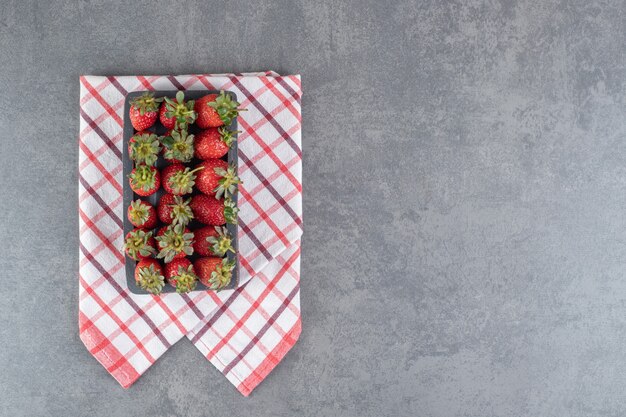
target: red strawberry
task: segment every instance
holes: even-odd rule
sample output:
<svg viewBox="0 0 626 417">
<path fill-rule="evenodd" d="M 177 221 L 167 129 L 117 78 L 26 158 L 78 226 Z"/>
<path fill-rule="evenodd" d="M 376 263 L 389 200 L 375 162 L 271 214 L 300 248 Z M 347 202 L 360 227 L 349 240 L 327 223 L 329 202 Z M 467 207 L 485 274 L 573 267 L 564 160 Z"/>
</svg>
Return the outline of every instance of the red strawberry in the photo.
<svg viewBox="0 0 626 417">
<path fill-rule="evenodd" d="M 197 114 L 196 125 L 201 128 L 204 129 L 211 127 L 218 127 L 224 124 L 219 115 L 215 109 L 211 107 L 209 107 L 209 103 L 215 102 L 216 97 L 217 99 L 217 94 L 210 94 L 196 100 L 194 108 Z"/>
<path fill-rule="evenodd" d="M 204 224 L 218 226 L 227 223 L 236 224 L 237 220 L 237 215 L 238 209 L 233 201 L 229 199 L 224 200 L 220 200 L 201 194 L 199 194 L 193 197 L 190 205 L 193 212 L 194 218 Z"/>
<path fill-rule="evenodd" d="M 176 123 L 176 119 L 175 116 L 167 117 L 166 114 L 167 110 L 165 101 L 163 102 L 160 107 L 159 112 L 159 119 L 162 125 L 167 129 L 173 129 Z"/>
<path fill-rule="evenodd" d="M 161 174 L 162 178 L 163 187 L 167 193 L 173 194 L 171 185 L 169 185 L 170 180 L 173 175 L 179 172 L 183 172 L 185 169 L 184 165 L 177 163 L 173 163 L 175 164 L 169 165 L 162 169 Z"/>
<path fill-rule="evenodd" d="M 139 199 L 137 199 L 129 205 L 127 213 L 129 221 L 137 228 L 150 229 L 156 226 L 157 219 L 156 212 L 153 206 L 146 202 Z"/>
<path fill-rule="evenodd" d="M 195 156 L 200 159 L 204 160 L 214 158 L 220 158 L 227 154 L 234 139 L 233 135 L 239 132 L 228 131 L 224 126 L 219 128 L 211 128 L 201 131 L 195 135 Z"/>
<path fill-rule="evenodd" d="M 162 178 L 163 188 L 169 193 L 175 195 L 184 195 L 192 192 L 196 177 L 196 172 L 203 169 L 201 166 L 193 170 L 181 164 L 173 164 L 166 167 L 162 170 Z"/>
<path fill-rule="evenodd" d="M 156 258 L 163 259 L 165 263 L 170 263 L 173 259 L 182 258 L 193 253 L 193 247 L 192 247 L 194 236 L 188 229 L 179 224 L 171 225 L 172 226 L 162 227 L 158 232 L 156 238 L 158 242 L 159 253 Z"/>
<path fill-rule="evenodd" d="M 237 175 L 237 168 L 234 166 L 229 166 L 225 161 L 218 159 L 209 159 L 197 165 L 196 169 L 203 168 L 197 175 L 195 182 L 198 189 L 205 194 L 219 198 L 223 196 L 228 197 L 234 195 L 237 191 L 237 184 L 240 184 L 241 182 Z"/>
<path fill-rule="evenodd" d="M 146 131 L 141 131 L 134 133 L 134 135 L 129 139 L 128 146 L 128 154 L 131 159 L 132 159 L 131 155 L 133 151 L 133 147 L 135 142 L 136 142 L 135 137 L 147 134 L 151 134 L 154 132 Z"/>
<path fill-rule="evenodd" d="M 138 131 L 143 131 L 153 126 L 156 121 L 159 104 L 163 99 L 161 98 L 154 98 L 154 93 L 147 92 L 133 99 L 130 104 L 129 117 L 134 129 Z"/>
<path fill-rule="evenodd" d="M 168 283 L 174 287 L 178 293 L 184 293 L 192 291 L 195 287 L 198 279 L 193 266 L 187 258 L 181 258 L 179 259 L 175 259 L 171 262 L 165 265 L 165 276 Z"/>
<path fill-rule="evenodd" d="M 184 97 L 184 93 L 178 90 L 175 100 L 165 96 L 164 101 L 165 111 L 161 110 L 159 111 L 163 113 L 162 124 L 164 118 L 167 124 L 166 127 L 171 129 L 177 125 L 182 128 L 193 123 L 196 119 L 197 115 L 194 109 L 195 100 L 189 100 L 185 102 Z M 171 124 L 170 119 L 174 119 L 174 125 Z"/>
<path fill-rule="evenodd" d="M 232 246 L 232 237 L 224 227 L 218 227 L 206 226 L 194 231 L 194 253 L 195 253 L 201 256 L 224 256 L 227 251 L 235 252 Z"/>
<path fill-rule="evenodd" d="M 162 137 L 161 143 L 163 144 L 164 152 L 164 158 L 168 161 L 178 161 L 184 163 L 190 162 L 194 155 L 194 135 L 190 135 L 186 129 L 179 130 L 170 130 L 166 135 Z"/>
<path fill-rule="evenodd" d="M 135 271 L 135 279 L 138 286 L 143 289 L 153 294 L 159 294 L 162 290 L 164 286 L 164 281 L 163 270 L 159 262 L 154 259 L 144 259 L 137 263 Z"/>
<path fill-rule="evenodd" d="M 239 103 L 231 98 L 231 96 L 223 91 L 218 94 L 210 94 L 196 100 L 194 108 L 197 113 L 196 125 L 203 129 L 210 127 L 229 126 L 234 118 L 237 117 L 239 111 L 246 109 L 238 109 Z"/>
<path fill-rule="evenodd" d="M 129 158 L 137 164 L 154 165 L 158 157 L 159 152 L 161 151 L 161 145 L 157 135 L 148 131 L 138 132 L 130 138 L 128 145 L 128 152 Z"/>
<path fill-rule="evenodd" d="M 132 170 L 129 176 L 130 187 L 134 192 L 140 196 L 148 196 L 154 194 L 159 189 L 161 182 L 160 173 L 155 167 L 144 165 L 139 165 Z"/>
<path fill-rule="evenodd" d="M 215 190 L 219 185 L 219 180 L 223 177 L 216 172 L 216 169 L 226 170 L 228 167 L 228 163 L 219 159 L 209 159 L 198 164 L 195 168 L 203 168 L 201 172 L 197 174 L 196 185 L 199 190 L 205 194 L 210 195 L 215 195 Z"/>
<path fill-rule="evenodd" d="M 139 260 L 151 257 L 152 255 L 156 253 L 155 244 L 155 240 L 152 236 L 152 232 L 136 228 L 129 232 L 125 237 L 124 249 L 127 256 L 135 260 Z"/>
<path fill-rule="evenodd" d="M 159 219 L 162 223 L 168 224 L 180 224 L 184 226 L 188 225 L 193 218 L 193 213 L 190 206 L 191 198 L 185 200 L 181 197 L 166 193 L 162 195 L 157 207 L 157 211 Z"/>
<path fill-rule="evenodd" d="M 167 149 L 164 143 L 163 142 L 169 135 L 170 137 L 173 130 L 169 128 L 163 136 L 160 137 L 161 144 L 162 146 L 161 150 L 162 152 L 161 153 L 165 159 L 165 154 L 167 151 Z M 171 163 L 172 161 L 166 159 L 166 163 L 167 162 Z"/>
<path fill-rule="evenodd" d="M 165 224 L 171 224 L 173 221 L 173 211 L 172 206 L 174 203 L 174 195 L 166 193 L 162 195 L 158 203 L 157 208 L 157 214 L 160 221 Z"/>
<path fill-rule="evenodd" d="M 191 261 L 188 258 L 184 257 L 182 258 L 176 259 L 169 263 L 165 265 L 164 272 L 165 270 L 165 279 L 169 282 L 172 277 L 176 276 L 178 272 L 178 268 L 181 267 L 185 269 L 191 265 Z"/>
<path fill-rule="evenodd" d="M 228 260 L 227 258 L 211 257 L 198 258 L 194 263 L 194 268 L 199 279 L 202 284 L 213 290 L 220 290 L 230 283 L 232 276 L 232 271 L 234 268 L 235 264 L 234 260 Z"/>
</svg>

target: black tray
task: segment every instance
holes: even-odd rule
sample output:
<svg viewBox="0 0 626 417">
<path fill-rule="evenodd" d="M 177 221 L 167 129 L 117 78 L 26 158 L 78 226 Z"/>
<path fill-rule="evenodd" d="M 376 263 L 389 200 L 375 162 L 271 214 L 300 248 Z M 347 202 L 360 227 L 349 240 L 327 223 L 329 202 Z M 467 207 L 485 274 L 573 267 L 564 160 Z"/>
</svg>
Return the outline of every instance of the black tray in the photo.
<svg viewBox="0 0 626 417">
<path fill-rule="evenodd" d="M 123 150 L 123 200 L 124 236 L 134 228 L 127 217 L 127 211 L 130 204 L 133 200 L 140 198 L 150 203 L 156 208 L 158 202 L 164 191 L 162 187 L 154 194 L 148 197 L 141 197 L 135 194 L 130 187 L 128 177 L 133 168 L 133 164 L 128 155 L 128 142 L 135 133 L 134 129 L 129 119 L 130 101 L 134 98 L 146 92 L 144 91 L 130 92 L 126 97 L 124 109 Z M 230 284 L 222 289 L 232 289 L 238 286 L 239 275 L 238 242 L 236 225 L 227 224 L 226 226 L 233 239 L 233 244 L 236 254 L 228 252 L 227 257 L 235 262 L 235 267 L 232 272 L 232 278 Z M 137 286 L 134 276 L 136 261 L 126 255 L 125 263 L 127 283 L 130 292 L 137 294 L 151 294 Z M 238 164 L 237 140 L 234 140 L 229 152 L 223 159 L 237 168 Z M 191 99 L 196 100 L 208 94 L 219 94 L 219 91 L 207 90 L 199 90 L 197 91 L 185 91 L 185 100 Z M 169 91 L 153 91 L 156 98 L 165 96 L 175 98 L 177 90 Z M 157 118 L 156 124 L 148 130 L 152 131 L 159 135 L 163 135 L 166 131 Z M 168 164 L 161 155 L 155 165 L 160 171 Z M 161 293 L 170 293 L 175 292 L 175 288 L 166 283 Z M 212 291 L 199 282 L 193 292 L 202 291 Z M 192 230 L 204 226 L 196 221 L 192 221 L 188 227 Z M 200 129 L 196 125 L 191 125 L 188 132 L 195 135 Z M 233 131 L 237 131 L 237 119 L 236 117 L 228 128 Z M 237 98 L 235 93 L 226 91 L 235 101 Z M 202 161 L 194 159 L 189 165 L 193 166 Z M 192 262 L 199 257 L 195 254 L 189 257 Z M 234 193 L 233 200 L 237 204 L 238 193 Z M 198 194 L 197 190 L 192 195 Z"/>
</svg>

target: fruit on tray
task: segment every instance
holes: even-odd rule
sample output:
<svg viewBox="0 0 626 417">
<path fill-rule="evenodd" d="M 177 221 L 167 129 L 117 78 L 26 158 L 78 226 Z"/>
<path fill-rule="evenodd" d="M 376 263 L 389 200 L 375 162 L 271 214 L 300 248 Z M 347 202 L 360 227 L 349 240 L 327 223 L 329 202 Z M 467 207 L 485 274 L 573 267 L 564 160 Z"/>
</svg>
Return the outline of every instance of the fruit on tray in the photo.
<svg viewBox="0 0 626 417">
<path fill-rule="evenodd" d="M 175 161 L 186 163 L 190 162 L 194 155 L 194 142 L 195 138 L 194 135 L 189 134 L 185 128 L 180 130 L 171 130 L 161 139 L 164 149 L 164 158 L 170 162 Z"/>
<path fill-rule="evenodd" d="M 176 120 L 175 116 L 167 117 L 166 112 L 167 114 L 167 103 L 163 102 L 160 107 L 159 110 L 159 120 L 164 127 L 169 130 L 173 129 L 176 125 Z"/>
<path fill-rule="evenodd" d="M 203 168 L 198 174 L 195 182 L 198 189 L 203 193 L 210 196 L 215 196 L 219 198 L 223 196 L 228 197 L 232 196 L 237 191 L 237 184 L 240 184 L 241 182 L 237 175 L 237 171 L 236 167 L 228 165 L 225 161 L 218 159 L 208 159 L 197 165 L 195 169 Z"/>
<path fill-rule="evenodd" d="M 197 100 L 194 108 L 197 113 L 196 125 L 201 128 L 205 129 L 210 127 L 229 126 L 237 116 L 239 112 L 246 109 L 239 109 L 239 103 L 231 98 L 231 96 L 222 91 L 218 94 L 209 94 Z"/>
<path fill-rule="evenodd" d="M 195 151 L 195 156 L 200 159 L 204 160 L 214 158 L 220 158 L 227 154 L 234 140 L 234 134 L 239 133 L 239 132 L 229 130 L 225 127 L 218 128 L 211 128 L 203 130 L 196 134 L 194 139 Z"/>
<path fill-rule="evenodd" d="M 131 123 L 135 130 L 142 131 L 147 129 L 154 125 L 157 120 L 159 105 L 164 98 L 155 98 L 153 93 L 147 92 L 133 99 L 130 103 L 129 118 Z"/>
<path fill-rule="evenodd" d="M 172 205 L 174 204 L 174 195 L 167 193 L 161 196 L 157 205 L 157 215 L 160 221 L 165 224 L 168 225 L 173 223 L 173 209 Z"/>
<path fill-rule="evenodd" d="M 146 165 L 139 165 L 134 168 L 129 175 L 130 188 L 137 194 L 141 196 L 148 196 L 154 194 L 159 189 L 161 182 L 160 173 L 155 167 Z"/>
<path fill-rule="evenodd" d="M 229 165 L 227 169 L 217 168 L 214 170 L 220 177 L 218 181 L 218 186 L 214 189 L 215 193 L 215 197 L 219 199 L 219 198 L 223 197 L 228 198 L 232 197 L 237 191 L 237 185 L 242 183 L 237 174 L 237 169 L 234 165 Z"/>
<path fill-rule="evenodd" d="M 199 194 L 192 197 L 192 200 L 190 205 L 195 219 L 206 225 L 220 226 L 226 223 L 237 224 L 237 217 L 238 209 L 235 203 L 230 198 L 224 199 L 219 199 L 201 194 Z"/>
<path fill-rule="evenodd" d="M 160 111 L 161 116 L 160 121 L 166 128 L 171 129 L 175 127 L 176 125 L 182 128 L 195 122 L 197 115 L 194 109 L 195 100 L 189 100 L 185 102 L 184 97 L 184 91 L 178 91 L 175 100 L 165 96 L 162 109 Z"/>
<path fill-rule="evenodd" d="M 156 253 L 155 242 L 151 231 L 146 231 L 142 229 L 136 228 L 126 234 L 125 238 L 124 249 L 127 256 L 135 260 L 139 260 L 151 257 Z"/>
<path fill-rule="evenodd" d="M 234 260 L 229 260 L 228 258 L 210 257 L 203 257 L 196 260 L 193 265 L 196 273 L 201 283 L 210 289 L 217 290 L 224 288 L 230 283 L 232 276 L 232 271 L 234 268 L 235 264 Z"/>
<path fill-rule="evenodd" d="M 144 132 L 146 131 L 137 133 L 129 139 L 128 150 L 129 158 L 137 164 L 145 164 L 150 166 L 154 165 L 158 158 L 158 155 L 161 150 L 161 144 L 157 135 L 151 132 Z"/>
<path fill-rule="evenodd" d="M 153 294 L 158 294 L 162 292 L 164 285 L 164 281 L 163 270 L 159 262 L 154 259 L 148 258 L 149 259 L 144 259 L 137 263 L 135 270 L 135 281 L 139 287 Z"/>
<path fill-rule="evenodd" d="M 190 221 L 194 218 L 192 210 L 190 206 L 191 198 L 184 199 L 179 196 L 175 196 L 171 194 L 163 194 L 158 204 L 157 209 L 158 216 L 160 221 L 165 224 L 180 224 L 184 226 L 188 225 Z"/>
<path fill-rule="evenodd" d="M 190 232 L 190 230 L 179 224 L 163 227 L 159 230 L 156 237 L 158 244 L 159 253 L 157 255 L 157 259 L 163 259 L 166 264 L 177 258 L 181 258 L 193 254 L 193 244 L 194 234 Z"/>
<path fill-rule="evenodd" d="M 236 253 L 232 245 L 232 237 L 225 227 L 215 226 L 217 227 L 206 226 L 194 231 L 194 241 L 193 245 L 195 254 L 202 256 L 224 256 L 229 251 Z"/>
<path fill-rule="evenodd" d="M 157 222 L 157 216 L 156 211 L 152 205 L 138 198 L 129 205 L 127 213 L 130 223 L 137 228 L 147 229 L 151 229 L 155 227 Z"/>
<path fill-rule="evenodd" d="M 209 195 L 215 195 L 215 190 L 219 184 L 219 180 L 223 177 L 216 172 L 216 169 L 226 170 L 228 167 L 228 163 L 220 159 L 209 159 L 202 162 L 195 167 L 198 168 L 203 167 L 201 172 L 197 175 L 196 186 L 203 193 Z"/>
<path fill-rule="evenodd" d="M 175 97 L 155 97 L 151 91 L 131 99 L 129 115 L 134 132 L 128 140 L 128 156 L 134 167 L 128 175 L 129 186 L 137 196 L 148 197 L 158 192 L 158 203 L 148 199 L 136 198 L 128 203 L 127 218 L 134 228 L 124 236 L 124 250 L 127 256 L 137 261 L 134 272 L 134 277 L 139 287 L 153 294 L 175 290 L 179 293 L 193 292 L 201 281 L 210 290 L 223 290 L 232 280 L 236 261 L 234 257 L 236 240 L 225 227 L 225 223 L 236 224 L 238 212 L 234 198 L 239 183 L 236 165 L 229 165 L 225 160 L 239 132 L 230 127 L 240 110 L 239 103 L 222 91 L 218 94 L 208 94 L 198 100 L 185 100 L 185 94 L 180 90 Z M 154 132 L 168 132 L 161 136 Z"/>
<path fill-rule="evenodd" d="M 182 195 L 189 194 L 193 191 L 193 187 L 195 184 L 196 177 L 198 172 L 204 169 L 204 167 L 198 167 L 192 170 L 188 167 L 181 164 L 173 164 L 164 168 L 161 173 L 163 186 L 166 192 L 175 195 Z"/>
<path fill-rule="evenodd" d="M 186 293 L 194 290 L 196 286 L 198 279 L 197 275 L 195 273 L 194 268 L 190 260 L 186 258 L 179 258 L 181 259 L 176 259 L 165 265 L 165 278 L 169 284 L 176 288 L 176 292 L 181 293 Z"/>
</svg>

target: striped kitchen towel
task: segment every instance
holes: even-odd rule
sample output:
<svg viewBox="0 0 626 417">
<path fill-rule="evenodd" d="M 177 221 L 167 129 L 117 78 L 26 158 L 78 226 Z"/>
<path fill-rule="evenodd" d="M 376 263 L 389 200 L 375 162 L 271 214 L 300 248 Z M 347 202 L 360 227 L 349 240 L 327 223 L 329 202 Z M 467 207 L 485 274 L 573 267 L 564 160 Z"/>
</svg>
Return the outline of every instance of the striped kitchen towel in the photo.
<svg viewBox="0 0 626 417">
<path fill-rule="evenodd" d="M 171 346 L 185 335 L 245 396 L 249 394 L 280 361 L 298 339 L 301 329 L 299 294 L 300 240 L 302 232 L 301 91 L 300 77 L 296 75 L 284 76 L 269 72 L 249 74 L 159 76 L 81 76 L 80 81 L 79 187 L 80 243 L 79 292 L 79 330 L 81 339 L 91 353 L 124 388 L 129 387 Z M 138 295 L 130 293 L 126 284 L 123 246 L 122 155 L 124 101 L 127 93 L 141 90 L 227 90 L 236 93 L 239 103 L 248 110 L 239 115 L 239 175 L 244 183 L 239 190 L 239 216 L 240 284 L 237 289 L 218 292 L 194 292 L 187 294 Z"/>
</svg>

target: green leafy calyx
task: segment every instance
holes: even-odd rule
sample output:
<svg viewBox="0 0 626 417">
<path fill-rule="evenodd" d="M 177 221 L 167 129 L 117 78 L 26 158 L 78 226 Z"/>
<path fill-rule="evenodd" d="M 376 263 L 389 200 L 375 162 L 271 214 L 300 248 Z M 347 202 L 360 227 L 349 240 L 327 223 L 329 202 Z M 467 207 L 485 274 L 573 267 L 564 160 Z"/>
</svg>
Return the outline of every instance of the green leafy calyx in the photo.
<svg viewBox="0 0 626 417">
<path fill-rule="evenodd" d="M 163 100 L 163 98 L 155 98 L 153 93 L 146 92 L 140 96 L 133 99 L 130 104 L 139 111 L 141 115 L 143 115 L 148 112 L 157 112 L 159 105 Z"/>
<path fill-rule="evenodd" d="M 192 210 L 190 206 L 191 198 L 184 200 L 179 196 L 174 196 L 174 203 L 169 206 L 172 208 L 172 219 L 174 225 L 180 225 L 184 228 L 194 218 Z"/>
<path fill-rule="evenodd" d="M 242 183 L 237 175 L 237 169 L 234 165 L 230 165 L 226 170 L 220 167 L 214 168 L 215 173 L 222 177 L 219 180 L 219 184 L 214 190 L 216 193 L 216 198 L 227 197 L 232 197 L 237 191 L 237 185 Z"/>
<path fill-rule="evenodd" d="M 227 197 L 224 201 L 224 217 L 227 223 L 232 224 L 237 224 L 237 217 L 239 210 L 234 201 Z"/>
<path fill-rule="evenodd" d="M 170 225 L 161 236 L 156 237 L 159 247 L 159 252 L 156 258 L 164 259 L 164 262 L 168 263 L 172 261 L 176 255 L 183 253 L 186 255 L 193 255 L 193 249 L 192 244 L 193 242 L 194 234 L 185 230 L 181 224 Z"/>
<path fill-rule="evenodd" d="M 220 135 L 221 140 L 229 147 L 231 147 L 233 143 L 236 139 L 235 135 L 242 132 L 238 131 L 232 131 L 228 130 L 225 126 L 223 126 L 217 129 Z"/>
<path fill-rule="evenodd" d="M 129 175 L 132 187 L 135 189 L 142 189 L 143 191 L 148 192 L 154 189 L 156 185 L 156 176 L 157 172 L 156 169 L 147 165 L 138 165 Z"/>
<path fill-rule="evenodd" d="M 219 235 L 217 237 L 213 236 L 206 237 L 207 242 L 211 244 L 211 251 L 216 255 L 222 257 L 229 251 L 235 254 L 235 250 L 232 246 L 232 238 L 226 228 L 217 226 L 215 229 Z"/>
<path fill-rule="evenodd" d="M 196 174 L 197 171 L 204 169 L 204 167 L 202 166 L 192 170 L 188 167 L 181 171 L 180 170 L 173 174 L 168 178 L 168 184 L 177 195 L 183 195 L 191 193 L 195 184 Z"/>
<path fill-rule="evenodd" d="M 160 139 L 165 149 L 164 157 L 169 160 L 177 160 L 184 163 L 190 162 L 194 155 L 194 135 L 190 135 L 186 129 L 179 130 L 172 130 L 170 134 Z"/>
<path fill-rule="evenodd" d="M 134 230 L 128 233 L 124 243 L 124 248 L 129 257 L 135 260 L 139 260 L 142 258 L 149 257 L 155 253 L 154 247 L 148 242 L 152 236 L 152 232 L 147 232 L 140 229 L 138 230 Z"/>
<path fill-rule="evenodd" d="M 157 294 L 161 293 L 165 282 L 164 277 L 158 269 L 152 263 L 150 266 L 140 268 L 137 278 L 137 282 L 140 287 L 141 288 L 153 294 Z"/>
<path fill-rule="evenodd" d="M 181 128 L 186 126 L 195 122 L 197 114 L 194 110 L 194 100 L 184 101 L 184 94 L 182 91 L 178 91 L 176 95 L 175 101 L 168 97 L 165 97 L 165 101 L 166 111 L 165 115 L 168 119 L 174 117 L 179 128 Z"/>
<path fill-rule="evenodd" d="M 217 266 L 215 270 L 212 272 L 210 277 L 208 281 L 208 287 L 213 290 L 218 290 L 222 289 L 227 286 L 230 282 L 232 277 L 232 271 L 235 266 L 235 261 L 224 258 L 221 264 Z"/>
<path fill-rule="evenodd" d="M 172 278 L 173 281 L 175 281 L 176 293 L 186 293 L 194 290 L 196 286 L 198 279 L 197 275 L 194 273 L 192 264 L 187 267 L 179 266 L 176 274 Z"/>
<path fill-rule="evenodd" d="M 239 103 L 231 98 L 231 96 L 223 91 L 220 91 L 220 93 L 213 102 L 208 102 L 207 105 L 216 110 L 217 113 L 225 126 L 229 126 L 232 122 L 234 118 L 236 118 L 239 112 L 246 109 L 238 109 Z"/>
<path fill-rule="evenodd" d="M 149 220 L 150 214 L 150 208 L 152 207 L 140 199 L 138 199 L 130 203 L 130 212 L 129 216 L 133 224 L 141 226 Z"/>
<path fill-rule="evenodd" d="M 152 133 L 144 133 L 142 134 L 137 134 L 131 138 L 129 148 L 129 158 L 137 163 L 144 163 L 151 166 L 157 161 L 161 147 L 158 136 Z"/>
</svg>

